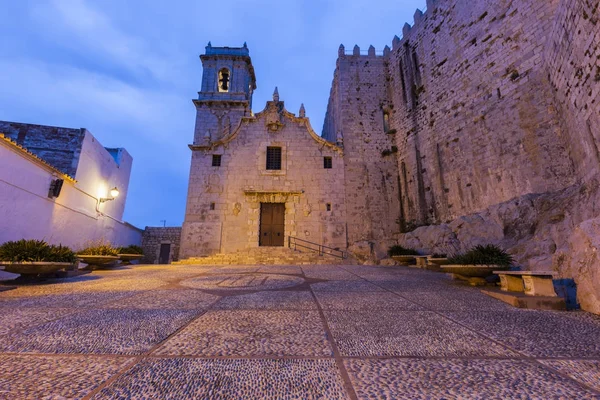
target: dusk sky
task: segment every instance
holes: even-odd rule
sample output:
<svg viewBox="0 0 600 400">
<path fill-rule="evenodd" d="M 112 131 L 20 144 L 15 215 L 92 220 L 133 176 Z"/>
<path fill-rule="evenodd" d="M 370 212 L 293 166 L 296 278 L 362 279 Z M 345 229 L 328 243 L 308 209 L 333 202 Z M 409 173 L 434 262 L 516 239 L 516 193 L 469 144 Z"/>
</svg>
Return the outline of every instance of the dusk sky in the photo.
<svg viewBox="0 0 600 400">
<path fill-rule="evenodd" d="M 372 43 L 378 52 L 391 43 L 394 35 L 400 36 L 404 22 L 412 23 L 416 7 L 424 10 L 425 0 L 368 1 L 364 0 L 231 0 L 227 1 L 179 0 L 169 2 L 154 0 L 0 0 L 3 19 L 0 28 L 0 120 L 78 128 L 85 127 L 106 147 L 124 147 L 133 156 L 134 162 L 124 220 L 140 227 L 162 225 L 161 220 L 166 220 L 168 226 L 181 226 L 184 216 L 191 153 L 187 146 L 193 139 L 195 111 L 192 101 L 200 88 L 202 69 L 199 57 L 210 40 L 213 46 L 239 47 L 247 41 L 257 78 L 257 87 L 253 101 L 253 112 L 260 112 L 276 86 L 289 111 L 297 114 L 301 103 L 305 104 L 307 114 L 315 131 L 321 133 L 339 45 L 343 43 L 350 52 L 356 43 L 365 52 Z"/>
</svg>

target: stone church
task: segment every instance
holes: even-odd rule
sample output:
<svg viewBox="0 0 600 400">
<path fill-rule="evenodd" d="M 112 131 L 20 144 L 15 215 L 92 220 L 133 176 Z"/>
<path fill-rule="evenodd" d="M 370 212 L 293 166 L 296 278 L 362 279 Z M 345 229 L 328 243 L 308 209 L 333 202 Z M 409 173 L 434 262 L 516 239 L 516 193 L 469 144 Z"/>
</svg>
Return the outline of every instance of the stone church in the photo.
<svg viewBox="0 0 600 400">
<path fill-rule="evenodd" d="M 204 70 L 201 91 L 194 103 L 197 110 L 187 208 L 181 239 L 181 258 L 254 251 L 264 246 L 286 246 L 290 240 L 303 240 L 343 250 L 375 262 L 386 257 L 385 250 L 394 242 L 425 253 L 461 251 L 477 244 L 496 244 L 510 251 L 523 269 L 556 271 L 561 279 L 574 280 L 581 308 L 600 313 L 600 148 L 600 18 L 597 0 L 511 0 L 485 1 L 427 0 L 427 11 L 416 10 L 413 23 L 391 29 L 403 32 L 381 51 L 339 48 L 322 136 L 316 134 L 301 108 L 296 115 L 286 110 L 276 91 L 264 110 L 254 115 L 251 110 L 255 76 L 248 48 L 208 47 L 201 57 Z"/>
<path fill-rule="evenodd" d="M 253 115 L 251 108 L 253 91 L 256 87 L 255 75 L 248 48 L 213 47 L 209 44 L 201 57 L 203 68 L 202 88 L 195 103 L 197 114 L 194 141 L 190 146 L 192 158 L 185 223 L 183 227 L 180 257 L 185 258 L 248 250 L 260 246 L 287 246 L 290 237 L 341 249 L 347 248 L 346 207 L 344 193 L 344 152 L 341 146 L 326 140 L 315 133 L 303 109 L 296 115 L 286 110 L 284 102 L 280 100 L 277 89 L 263 111 Z"/>
</svg>

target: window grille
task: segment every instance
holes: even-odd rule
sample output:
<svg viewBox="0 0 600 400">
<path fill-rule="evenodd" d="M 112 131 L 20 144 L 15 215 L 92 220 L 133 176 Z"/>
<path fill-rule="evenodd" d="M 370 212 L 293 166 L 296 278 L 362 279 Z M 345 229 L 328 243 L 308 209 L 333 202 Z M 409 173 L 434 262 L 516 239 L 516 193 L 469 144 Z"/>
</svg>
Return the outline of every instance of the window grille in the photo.
<svg viewBox="0 0 600 400">
<path fill-rule="evenodd" d="M 267 147 L 266 162 L 266 170 L 281 170 L 281 161 L 282 151 L 281 147 Z"/>
<path fill-rule="evenodd" d="M 327 169 L 331 169 L 332 167 L 332 157 L 324 157 L 323 162 L 324 160 L 324 168 Z"/>
<path fill-rule="evenodd" d="M 212 166 L 215 167 L 220 167 L 221 165 L 221 160 L 222 156 L 220 155 L 212 155 Z"/>
</svg>

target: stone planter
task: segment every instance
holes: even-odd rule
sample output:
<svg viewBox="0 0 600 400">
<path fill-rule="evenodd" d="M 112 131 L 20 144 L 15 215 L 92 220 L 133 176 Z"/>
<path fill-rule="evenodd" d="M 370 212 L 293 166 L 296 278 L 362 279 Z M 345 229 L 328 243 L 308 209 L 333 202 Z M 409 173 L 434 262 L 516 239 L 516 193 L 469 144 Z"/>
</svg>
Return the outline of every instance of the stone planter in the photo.
<svg viewBox="0 0 600 400">
<path fill-rule="evenodd" d="M 444 265 L 448 265 L 448 258 L 438 258 L 428 257 L 427 260 L 429 264 Z"/>
<path fill-rule="evenodd" d="M 42 274 L 50 274 L 73 266 L 73 263 L 57 262 L 0 262 L 3 267 L 4 271 L 27 276 Z"/>
<path fill-rule="evenodd" d="M 119 256 L 113 256 L 91 255 L 76 255 L 83 263 L 89 264 L 84 268 L 87 270 L 92 270 L 97 269 L 114 267 L 119 259 Z"/>
<path fill-rule="evenodd" d="M 452 274 L 453 278 L 463 280 L 474 286 L 481 286 L 487 284 L 486 278 L 492 275 L 494 270 L 504 270 L 509 268 L 507 267 L 496 265 L 441 265 L 440 267 L 444 272 Z"/>
<path fill-rule="evenodd" d="M 118 256 L 122 263 L 122 265 L 130 265 L 132 261 L 138 260 L 142 258 L 144 254 L 118 254 Z"/>
<path fill-rule="evenodd" d="M 401 265 L 408 265 L 415 260 L 415 258 L 419 256 L 420 255 L 395 255 L 397 256 L 392 256 L 392 260 L 393 259 L 396 261 Z"/>
</svg>

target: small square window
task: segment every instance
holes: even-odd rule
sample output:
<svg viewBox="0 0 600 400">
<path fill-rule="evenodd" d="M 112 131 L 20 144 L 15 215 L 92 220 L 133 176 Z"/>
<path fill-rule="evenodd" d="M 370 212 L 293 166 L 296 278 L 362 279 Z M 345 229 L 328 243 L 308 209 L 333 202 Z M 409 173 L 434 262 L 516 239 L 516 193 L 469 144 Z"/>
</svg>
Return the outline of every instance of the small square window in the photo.
<svg viewBox="0 0 600 400">
<path fill-rule="evenodd" d="M 215 167 L 220 167 L 221 165 L 221 160 L 222 156 L 220 155 L 212 155 L 212 166 Z"/>
<path fill-rule="evenodd" d="M 323 158 L 324 164 L 324 168 L 327 169 L 332 169 L 332 157 L 325 157 Z"/>
<path fill-rule="evenodd" d="M 281 161 L 282 151 L 281 147 L 267 147 L 266 162 L 266 170 L 281 170 Z"/>
<path fill-rule="evenodd" d="M 210 204 L 210 210 L 215 210 L 215 204 L 216 203 L 212 202 Z"/>
<path fill-rule="evenodd" d="M 326 205 L 326 209 L 327 211 L 331 211 L 331 203 L 327 203 Z"/>
</svg>

